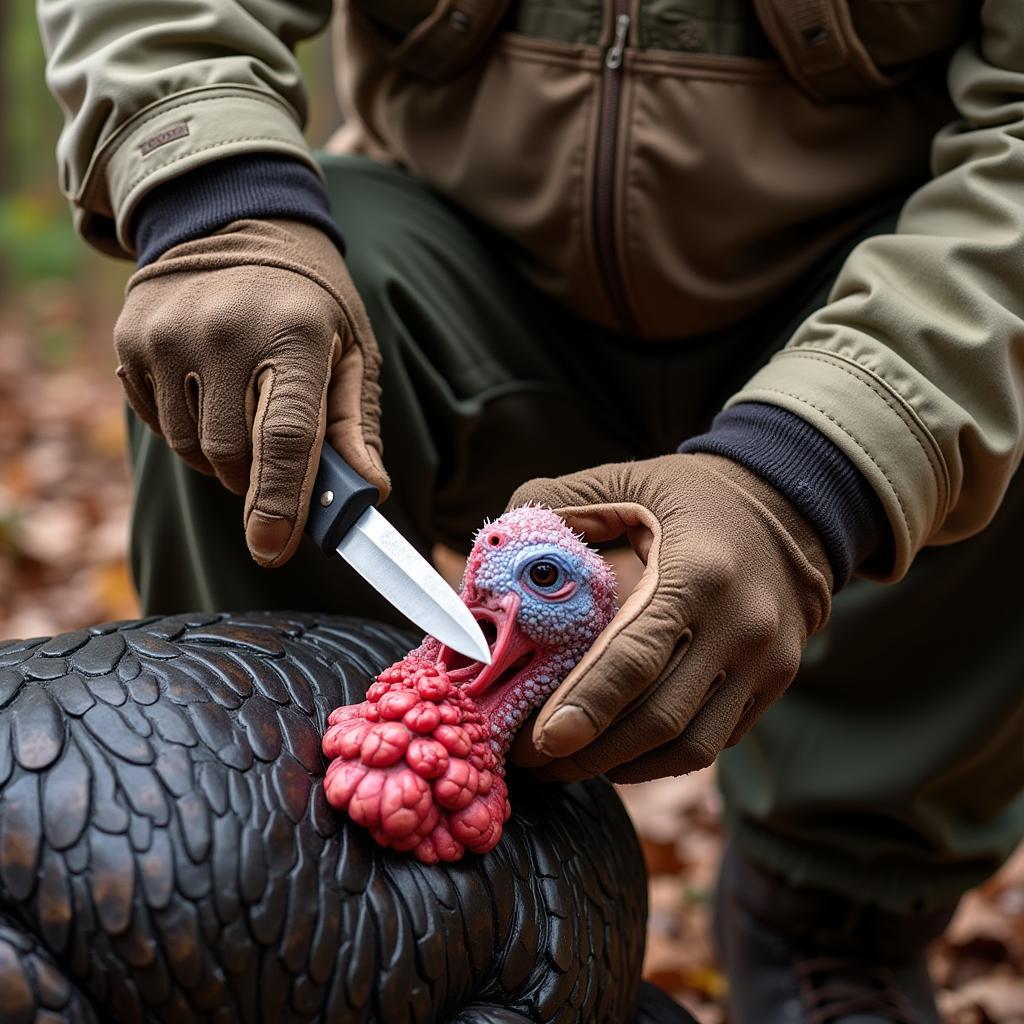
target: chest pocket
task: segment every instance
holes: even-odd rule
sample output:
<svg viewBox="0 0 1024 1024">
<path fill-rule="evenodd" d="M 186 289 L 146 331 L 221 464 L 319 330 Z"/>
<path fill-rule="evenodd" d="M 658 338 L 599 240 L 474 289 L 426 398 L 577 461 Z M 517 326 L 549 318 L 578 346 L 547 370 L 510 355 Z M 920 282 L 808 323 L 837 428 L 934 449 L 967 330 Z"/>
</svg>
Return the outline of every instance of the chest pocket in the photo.
<svg viewBox="0 0 1024 1024">
<path fill-rule="evenodd" d="M 945 54 L 963 38 L 973 10 L 980 0 L 908 0 L 899 4 L 888 0 L 752 0 L 763 30 L 792 77 L 806 92 L 819 101 L 861 99 L 889 91 L 905 81 L 933 57 Z M 420 80 L 440 82 L 457 76 L 489 45 L 511 5 L 511 0 L 349 0 L 350 12 L 371 26 L 386 59 Z"/>
<path fill-rule="evenodd" d="M 873 0 L 753 0 L 762 26 L 793 79 L 809 94 L 820 101 L 864 99 L 888 91 L 901 84 L 936 57 L 944 55 L 964 37 L 976 3 L 965 0 L 923 0 L 898 4 Z"/>
<path fill-rule="evenodd" d="M 441 82 L 453 77 L 466 68 L 491 40 L 510 4 L 510 0 L 349 0 L 350 13 L 363 19 L 373 31 L 386 58 L 414 77 L 431 82 Z"/>
</svg>

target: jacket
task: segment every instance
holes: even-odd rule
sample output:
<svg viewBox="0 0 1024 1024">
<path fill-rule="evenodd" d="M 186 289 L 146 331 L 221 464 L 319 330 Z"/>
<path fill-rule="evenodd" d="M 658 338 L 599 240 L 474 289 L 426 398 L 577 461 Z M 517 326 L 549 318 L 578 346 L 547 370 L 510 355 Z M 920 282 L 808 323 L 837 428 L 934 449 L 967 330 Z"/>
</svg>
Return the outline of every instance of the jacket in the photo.
<svg viewBox="0 0 1024 1024">
<path fill-rule="evenodd" d="M 878 494 L 895 537 L 890 556 L 861 570 L 879 579 L 899 579 L 923 545 L 949 543 L 979 531 L 992 517 L 1024 450 L 1024 4 L 1019 0 L 923 0 L 914 4 L 846 0 L 535 0 L 510 7 L 485 0 L 427 2 L 409 27 L 388 19 L 384 1 L 339 12 L 339 90 L 350 121 L 335 144 L 400 162 L 510 239 L 525 276 L 582 316 L 649 343 L 706 335 L 761 310 L 897 196 L 905 197 L 896 231 L 864 240 L 848 257 L 829 299 L 729 402 L 767 402 L 802 417 L 842 450 Z M 50 84 L 68 114 L 59 146 L 61 181 L 84 237 L 104 251 L 132 255 L 131 216 L 141 199 L 160 183 L 209 161 L 248 152 L 281 153 L 316 166 L 302 132 L 306 101 L 293 47 L 322 28 L 331 13 L 329 0 L 195 0 L 184 18 L 170 0 L 137 6 L 114 0 L 39 0 Z M 463 36 L 474 46 L 446 61 Z"/>
</svg>

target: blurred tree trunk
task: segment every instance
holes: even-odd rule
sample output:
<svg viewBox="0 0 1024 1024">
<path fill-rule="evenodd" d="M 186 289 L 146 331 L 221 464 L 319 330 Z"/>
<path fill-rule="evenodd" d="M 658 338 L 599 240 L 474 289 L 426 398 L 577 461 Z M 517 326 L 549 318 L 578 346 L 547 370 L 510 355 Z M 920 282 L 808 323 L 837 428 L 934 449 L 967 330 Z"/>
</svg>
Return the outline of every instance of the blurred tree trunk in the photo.
<svg viewBox="0 0 1024 1024">
<path fill-rule="evenodd" d="M 54 143 L 59 133 L 62 118 L 59 106 L 49 93 L 45 81 L 45 59 L 33 3 L 0 0 L 0 151 L 0 194 L 13 192 L 25 188 L 38 192 L 55 180 Z"/>
<path fill-rule="evenodd" d="M 10 3 L 0 3 L 0 196 L 4 195 L 11 186 L 9 168 L 12 158 L 10 142 L 9 119 L 9 108 L 12 100 L 10 79 L 11 73 L 7 57 L 10 46 Z"/>
</svg>

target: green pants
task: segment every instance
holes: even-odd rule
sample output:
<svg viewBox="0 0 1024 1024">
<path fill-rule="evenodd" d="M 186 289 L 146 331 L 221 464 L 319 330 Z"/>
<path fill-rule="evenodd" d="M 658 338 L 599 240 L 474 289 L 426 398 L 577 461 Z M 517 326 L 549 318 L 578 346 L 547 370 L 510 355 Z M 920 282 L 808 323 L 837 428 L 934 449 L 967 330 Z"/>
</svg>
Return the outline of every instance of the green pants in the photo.
<svg viewBox="0 0 1024 1024">
<path fill-rule="evenodd" d="M 890 588 L 855 581 L 837 597 L 830 626 L 809 646 L 797 681 L 745 739 L 719 761 L 730 827 L 743 850 L 796 881 L 831 887 L 896 909 L 947 904 L 995 870 L 1024 834 L 1024 604 L 1018 592 L 1024 577 L 1024 482 L 1018 476 L 996 521 L 979 536 L 951 548 L 926 550 L 904 582 Z M 383 510 L 424 551 L 439 540 L 464 551 L 485 516 L 499 514 L 512 490 L 526 478 L 665 453 L 706 426 L 725 400 L 824 297 L 843 253 L 820 276 L 748 322 L 716 335 L 674 344 L 633 343 L 575 320 L 516 277 L 503 257 L 503 244 L 404 173 L 355 158 L 324 158 L 335 214 L 347 239 L 349 267 L 364 299 L 383 354 L 383 440 L 395 492 Z M 294 608 L 392 618 L 391 610 L 336 559 L 326 559 L 309 543 L 281 570 L 261 570 L 248 557 L 241 528 L 242 501 L 176 459 L 162 441 L 133 419 L 130 430 L 135 483 L 131 562 L 147 614 L 194 609 Z"/>
</svg>

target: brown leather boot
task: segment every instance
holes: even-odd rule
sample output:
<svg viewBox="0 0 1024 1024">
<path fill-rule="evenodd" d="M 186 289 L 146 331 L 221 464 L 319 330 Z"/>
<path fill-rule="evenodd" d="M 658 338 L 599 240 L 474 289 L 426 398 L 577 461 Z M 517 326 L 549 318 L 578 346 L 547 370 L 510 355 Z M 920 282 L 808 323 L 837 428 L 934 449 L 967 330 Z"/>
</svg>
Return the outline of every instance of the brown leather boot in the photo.
<svg viewBox="0 0 1024 1024">
<path fill-rule="evenodd" d="M 723 859 L 715 900 L 715 929 L 719 953 L 729 977 L 731 1024 L 939 1024 L 940 1020 L 925 957 L 927 945 L 942 932 L 952 915 L 952 909 L 902 916 L 869 904 L 857 904 L 834 892 L 818 889 L 799 889 L 740 854 L 731 846 Z"/>
</svg>

